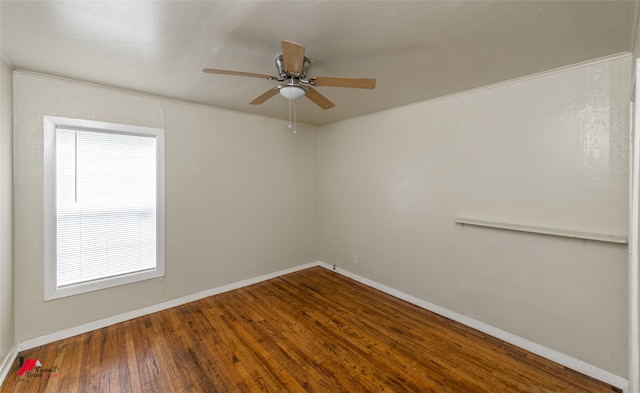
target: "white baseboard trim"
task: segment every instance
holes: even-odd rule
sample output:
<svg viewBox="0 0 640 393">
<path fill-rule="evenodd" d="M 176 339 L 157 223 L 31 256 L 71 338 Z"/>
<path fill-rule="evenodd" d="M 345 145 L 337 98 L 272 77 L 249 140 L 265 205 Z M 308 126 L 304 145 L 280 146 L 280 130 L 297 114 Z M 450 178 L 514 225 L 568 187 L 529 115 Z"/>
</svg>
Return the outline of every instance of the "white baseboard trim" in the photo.
<svg viewBox="0 0 640 393">
<path fill-rule="evenodd" d="M 211 296 L 251 285 L 290 273 L 319 265 L 318 261 L 309 263 L 248 279 L 243 280 L 200 292 L 188 295 L 161 303 L 99 320 L 78 326 L 53 333 L 25 340 L 17 344 L 18 351 L 22 351 L 81 334 L 135 318 L 174 307 Z"/>
<path fill-rule="evenodd" d="M 436 305 L 364 277 L 321 261 L 309 263 L 233 283 L 178 298 L 165 302 L 92 322 L 68 329 L 23 341 L 15 345 L 3 361 L 0 367 L 0 385 L 1 385 L 18 353 L 22 351 L 128 320 L 160 311 L 211 296 L 247 286 L 311 267 L 318 266 L 334 271 L 344 276 L 435 313 L 443 316 L 553 361 L 573 370 L 602 381 L 621 389 L 624 393 L 628 393 L 628 380 L 573 357 L 461 314 Z"/>
<path fill-rule="evenodd" d="M 371 287 L 435 313 L 470 327 L 555 362 L 575 371 L 602 381 L 622 390 L 624 393 L 628 393 L 629 385 L 628 380 L 612 373 L 578 359 L 516 335 L 456 312 L 415 297 L 344 269 L 320 261 L 316 264 L 327 269 L 335 271 L 340 274 Z"/>
<path fill-rule="evenodd" d="M 0 385 L 1 387 L 8 374 L 14 361 L 19 353 L 18 345 L 14 345 L 2 361 L 0 365 Z"/>
</svg>

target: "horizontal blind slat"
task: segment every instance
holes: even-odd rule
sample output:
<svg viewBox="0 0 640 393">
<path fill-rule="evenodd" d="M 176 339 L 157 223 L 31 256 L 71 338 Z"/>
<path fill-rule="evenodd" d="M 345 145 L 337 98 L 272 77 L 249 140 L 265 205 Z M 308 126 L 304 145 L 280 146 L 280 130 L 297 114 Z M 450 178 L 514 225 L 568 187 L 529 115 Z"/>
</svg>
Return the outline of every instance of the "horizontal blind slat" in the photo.
<svg viewBox="0 0 640 393">
<path fill-rule="evenodd" d="M 156 141 L 154 137 L 91 131 L 58 129 L 56 135 L 57 247 L 57 267 L 58 287 L 155 268 L 156 264 L 156 182 Z"/>
</svg>

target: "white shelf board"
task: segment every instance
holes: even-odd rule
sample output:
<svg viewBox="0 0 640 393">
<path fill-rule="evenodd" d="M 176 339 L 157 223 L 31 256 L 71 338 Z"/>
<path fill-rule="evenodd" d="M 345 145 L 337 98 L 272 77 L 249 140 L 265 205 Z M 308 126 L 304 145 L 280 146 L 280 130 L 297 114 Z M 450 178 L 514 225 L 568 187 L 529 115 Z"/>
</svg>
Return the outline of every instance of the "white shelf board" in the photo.
<svg viewBox="0 0 640 393">
<path fill-rule="evenodd" d="M 612 235 L 595 233 L 591 233 L 560 229 L 540 227 L 515 224 L 463 218 L 458 218 L 454 221 L 459 224 L 495 228 L 507 230 L 526 232 L 556 236 L 598 241 L 625 244 L 628 242 L 627 237 Z"/>
</svg>

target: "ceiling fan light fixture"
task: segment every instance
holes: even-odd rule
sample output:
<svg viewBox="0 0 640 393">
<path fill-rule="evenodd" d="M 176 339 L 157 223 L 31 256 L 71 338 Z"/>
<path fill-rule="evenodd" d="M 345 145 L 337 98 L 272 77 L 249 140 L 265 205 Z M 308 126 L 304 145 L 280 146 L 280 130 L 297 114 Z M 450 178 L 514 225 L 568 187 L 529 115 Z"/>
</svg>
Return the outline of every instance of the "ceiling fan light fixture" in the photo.
<svg viewBox="0 0 640 393">
<path fill-rule="evenodd" d="M 280 86 L 279 91 L 280 95 L 281 95 L 288 100 L 295 100 L 304 96 L 305 96 L 306 92 L 304 88 L 300 86 L 291 85 Z"/>
</svg>

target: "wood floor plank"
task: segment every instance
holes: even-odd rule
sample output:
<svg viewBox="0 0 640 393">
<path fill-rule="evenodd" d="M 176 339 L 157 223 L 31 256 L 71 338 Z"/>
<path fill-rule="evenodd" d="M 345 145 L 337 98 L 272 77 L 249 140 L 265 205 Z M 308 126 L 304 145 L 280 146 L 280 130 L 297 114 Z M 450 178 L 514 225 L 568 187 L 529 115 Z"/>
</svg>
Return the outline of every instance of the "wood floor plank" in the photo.
<svg viewBox="0 0 640 393">
<path fill-rule="evenodd" d="M 439 370 L 438 375 L 433 374 L 430 368 L 419 367 L 408 373 L 397 365 L 411 364 L 422 353 L 411 349 L 404 352 L 410 355 L 406 357 L 401 350 L 402 342 L 388 339 L 383 330 L 379 329 L 376 323 L 366 323 L 358 318 L 341 319 L 340 314 L 350 314 L 337 304 L 333 304 L 333 312 L 328 307 L 325 311 L 328 317 L 325 326 L 331 328 L 350 343 L 357 345 L 360 341 L 367 349 L 366 357 L 372 356 L 376 358 L 383 357 L 388 360 L 384 367 L 390 367 L 389 372 L 385 374 L 376 373 L 378 378 L 382 378 L 384 386 L 394 386 L 399 383 L 404 391 L 424 391 L 425 387 L 413 386 L 411 379 L 406 378 L 417 373 L 421 380 L 428 380 L 435 383 L 429 386 L 430 391 L 442 392 L 449 391 L 455 392 L 468 391 L 478 392 L 487 390 L 474 381 L 469 379 L 465 375 L 453 377 L 456 367 L 450 364 L 443 363 L 442 359 L 432 358 L 432 366 L 437 365 Z M 389 330 L 390 334 L 397 338 L 405 333 L 406 327 L 402 322 L 394 321 L 395 326 Z M 317 307 L 308 311 L 315 315 L 321 306 L 320 298 L 315 298 Z M 371 304 L 361 303 L 359 310 L 366 310 L 371 308 Z M 282 288 L 288 288 L 293 283 L 286 283 Z M 368 337 L 374 338 L 370 342 L 366 342 Z M 461 378 L 465 380 L 463 384 L 459 383 Z M 499 387 L 494 384 L 491 389 Z M 292 292 L 287 296 L 295 296 Z M 395 315 L 398 320 L 399 315 Z M 370 368 L 375 369 L 375 365 Z M 399 382 L 398 378 L 403 378 Z"/>
<path fill-rule="evenodd" d="M 83 392 L 167 393 L 188 392 L 436 392 L 498 392 L 620 392 L 616 388 L 568 369 L 502 341 L 327 270 L 319 267 L 304 270 L 100 329 L 19 353 L 26 359 L 38 359 L 43 364 L 30 375 L 18 376 L 19 364 L 17 359 L 1 388 L 0 393 Z"/>
<path fill-rule="evenodd" d="M 183 334 L 189 338 L 189 352 L 197 373 L 205 378 L 204 384 L 208 387 L 206 391 L 215 392 L 247 391 L 246 383 L 236 371 L 232 363 L 228 361 L 227 354 L 215 327 L 211 325 L 204 314 L 207 308 L 207 302 L 204 300 L 197 303 L 192 303 L 181 307 L 182 311 L 179 317 L 182 322 L 187 321 L 187 328 Z"/>
<path fill-rule="evenodd" d="M 319 321 L 311 316 L 313 308 L 302 306 L 299 301 L 292 297 L 289 291 L 278 288 L 274 285 L 263 288 L 271 298 L 271 304 L 277 304 L 277 307 L 289 316 L 287 322 L 292 329 L 292 333 L 290 343 L 303 342 L 304 337 L 309 338 L 308 345 L 318 359 L 324 358 L 323 362 L 327 362 L 331 370 L 342 370 L 337 374 L 346 373 L 350 380 L 358 381 L 363 387 L 363 391 L 377 391 L 385 384 L 380 380 L 379 374 L 368 372 L 371 368 L 369 353 L 352 345 L 348 338 L 338 336 Z M 284 303 L 277 299 L 287 299 Z M 306 321 L 303 325 L 299 321 Z M 391 385 L 386 388 L 391 390 Z"/>
<path fill-rule="evenodd" d="M 392 321 L 393 326 L 381 329 L 377 323 L 369 323 L 359 318 L 353 318 L 349 311 L 335 302 L 329 309 L 328 307 L 323 311 L 328 315 L 327 324 L 332 327 L 343 336 L 356 342 L 362 342 L 369 350 L 368 355 L 384 356 L 388 357 L 392 365 L 405 364 L 415 359 L 416 355 L 420 356 L 422 353 L 411 350 L 404 351 L 411 356 L 405 356 L 401 350 L 402 344 L 389 338 L 389 334 L 393 336 L 404 335 L 407 329 L 407 325 L 396 321 Z M 361 303 L 358 310 L 372 314 L 371 305 L 366 303 Z M 440 368 L 445 370 L 452 367 L 450 365 L 442 364 L 441 359 L 433 358 L 434 361 L 441 364 Z M 310 312 L 317 312 L 322 306 L 319 302 L 322 297 L 313 297 L 318 307 Z M 395 375 L 401 375 L 404 370 L 396 370 Z M 429 378 L 436 379 L 435 375 L 430 375 Z M 443 375 L 440 375 L 438 379 L 444 380 Z M 291 284 L 286 282 L 285 287 Z M 394 317 L 397 321 L 398 314 Z"/>
<path fill-rule="evenodd" d="M 249 324 L 261 333 L 257 333 L 265 339 L 260 342 L 271 353 L 278 354 L 279 361 L 288 372 L 295 371 L 302 391 L 312 391 L 313 381 L 320 385 L 320 391 L 346 391 L 344 387 L 345 381 L 340 381 L 345 377 L 341 374 L 335 375 L 327 373 L 323 362 L 327 359 L 314 350 L 316 344 L 310 340 L 310 336 L 307 332 L 280 330 L 275 331 L 270 327 L 274 324 L 267 321 L 279 321 L 279 325 L 292 327 L 295 323 L 289 323 L 278 314 L 281 310 L 268 308 L 269 303 L 257 304 L 261 314 L 254 310 L 252 315 L 258 315 L 262 322 Z M 248 299 L 248 293 L 243 291 L 236 299 L 228 299 L 229 304 Z M 240 307 L 240 303 L 235 303 Z M 241 308 L 246 308 L 246 305 Z"/>
</svg>

